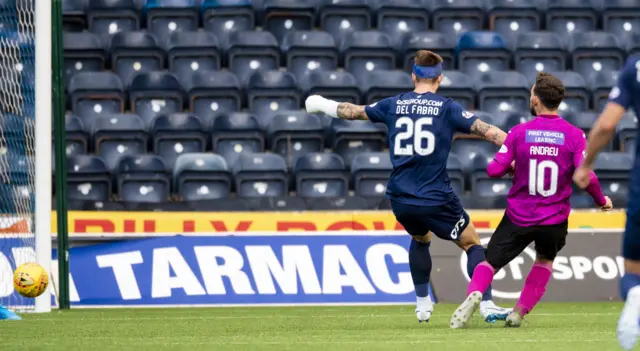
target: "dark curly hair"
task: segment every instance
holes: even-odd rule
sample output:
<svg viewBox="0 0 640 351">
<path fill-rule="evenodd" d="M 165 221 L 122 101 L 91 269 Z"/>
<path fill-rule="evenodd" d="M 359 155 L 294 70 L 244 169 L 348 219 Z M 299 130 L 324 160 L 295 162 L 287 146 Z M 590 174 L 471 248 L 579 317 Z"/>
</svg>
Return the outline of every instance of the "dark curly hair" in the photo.
<svg viewBox="0 0 640 351">
<path fill-rule="evenodd" d="M 556 77 L 551 74 L 543 72 L 539 72 L 536 78 L 535 85 L 533 89 L 533 93 L 540 101 L 543 106 L 550 110 L 557 110 L 565 95 L 565 88 L 563 83 Z"/>
</svg>

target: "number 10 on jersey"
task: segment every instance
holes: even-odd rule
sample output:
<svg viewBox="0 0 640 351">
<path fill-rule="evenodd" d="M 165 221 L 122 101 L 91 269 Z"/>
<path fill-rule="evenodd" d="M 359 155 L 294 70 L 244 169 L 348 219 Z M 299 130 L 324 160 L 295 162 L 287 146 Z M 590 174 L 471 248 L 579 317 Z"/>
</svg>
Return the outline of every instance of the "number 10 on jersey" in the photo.
<svg viewBox="0 0 640 351">
<path fill-rule="evenodd" d="M 535 159 L 530 159 L 529 168 L 529 195 L 540 195 L 544 197 L 549 197 L 557 193 L 559 169 L 558 165 L 554 162 L 550 160 L 546 160 L 539 162 Z M 548 188 L 545 188 L 545 183 L 547 172 L 549 177 L 549 184 Z"/>
<path fill-rule="evenodd" d="M 395 137 L 394 146 L 394 155 L 399 156 L 411 156 L 415 154 L 422 156 L 427 156 L 433 153 L 435 148 L 435 136 L 431 131 L 423 130 L 423 126 L 433 125 L 433 118 L 429 117 L 419 118 L 415 122 L 409 117 L 404 116 L 397 119 L 395 125 L 396 129 L 400 131 Z M 400 144 L 404 141 L 408 141 L 404 147 Z M 426 147 L 422 146 L 424 139 L 426 143 Z"/>
</svg>

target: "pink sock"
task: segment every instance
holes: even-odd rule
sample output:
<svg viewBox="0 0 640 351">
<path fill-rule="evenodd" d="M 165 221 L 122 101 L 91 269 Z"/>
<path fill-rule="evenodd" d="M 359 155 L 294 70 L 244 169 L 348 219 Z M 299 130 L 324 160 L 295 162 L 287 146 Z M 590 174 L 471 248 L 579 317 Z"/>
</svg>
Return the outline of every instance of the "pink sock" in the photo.
<svg viewBox="0 0 640 351">
<path fill-rule="evenodd" d="M 480 291 L 478 292 L 484 293 L 491 283 L 493 279 L 495 272 L 494 268 L 486 261 L 484 261 L 479 264 L 475 268 L 470 282 L 468 288 L 468 295 L 475 291 Z"/>
<path fill-rule="evenodd" d="M 546 264 L 534 263 L 532 268 L 526 279 L 525 284 L 515 308 L 521 308 L 523 315 L 528 314 L 540 300 L 543 296 L 546 290 L 546 287 L 550 279 L 552 272 L 552 264 Z"/>
</svg>

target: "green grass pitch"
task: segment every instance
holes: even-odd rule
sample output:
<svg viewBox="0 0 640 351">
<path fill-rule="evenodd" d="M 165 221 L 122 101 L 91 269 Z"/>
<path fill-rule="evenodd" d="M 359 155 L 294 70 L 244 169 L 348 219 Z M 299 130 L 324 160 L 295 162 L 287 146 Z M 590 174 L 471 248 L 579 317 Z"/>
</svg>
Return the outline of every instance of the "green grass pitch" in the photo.
<svg viewBox="0 0 640 351">
<path fill-rule="evenodd" d="M 26 314 L 23 321 L 0 322 L 0 349 L 5 350 L 214 350 L 320 350 L 324 351 L 343 350 L 426 350 L 430 351 L 449 350 L 498 351 L 502 350 L 533 351 L 590 351 L 618 350 L 615 333 L 616 320 L 622 305 L 618 303 L 541 303 L 527 319 L 525 325 L 519 329 L 505 329 L 502 323 L 491 325 L 483 323 L 477 315 L 469 328 L 460 330 L 449 330 L 448 322 L 455 305 L 437 305 L 430 324 L 417 324 L 412 306 L 354 307 L 275 307 L 253 308 L 204 308 L 77 310 L 38 315 Z"/>
</svg>

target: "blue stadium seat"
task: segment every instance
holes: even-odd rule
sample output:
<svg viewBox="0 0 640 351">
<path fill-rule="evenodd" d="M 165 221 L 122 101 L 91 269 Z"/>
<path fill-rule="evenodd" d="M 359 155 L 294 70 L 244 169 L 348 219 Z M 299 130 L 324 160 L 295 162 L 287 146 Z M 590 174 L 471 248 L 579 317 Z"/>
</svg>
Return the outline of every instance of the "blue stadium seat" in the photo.
<svg viewBox="0 0 640 351">
<path fill-rule="evenodd" d="M 506 196 L 510 189 L 512 182 L 511 178 L 508 176 L 501 178 L 492 178 L 487 175 L 487 166 L 491 159 L 483 156 L 476 156 L 473 160 L 471 166 L 471 187 L 474 195 L 481 197 L 485 197 L 489 198 L 499 196 Z"/>
<path fill-rule="evenodd" d="M 34 208 L 35 202 L 35 191 L 34 186 L 30 183 L 35 166 L 35 158 L 31 156 L 19 155 L 9 153 L 0 155 L 0 162 L 3 166 L 3 176 L 0 180 L 0 191 L 2 191 L 2 196 L 0 196 L 0 213 L 7 214 L 24 214 L 25 208 Z M 69 190 L 70 196 L 72 196 L 72 190 Z"/>
<path fill-rule="evenodd" d="M 572 35 L 576 33 L 581 33 L 595 30 L 597 25 L 598 17 L 599 0 L 547 0 L 546 25 L 546 29 L 559 34 L 562 38 L 566 40 Z"/>
<path fill-rule="evenodd" d="M 86 19 L 85 6 L 86 8 L 86 0 L 63 0 L 62 3 L 62 12 L 63 28 L 64 32 L 82 32 L 87 28 Z M 0 29 L 4 28 L 0 24 Z"/>
<path fill-rule="evenodd" d="M 472 110 L 475 106 L 475 94 L 473 80 L 468 76 L 458 71 L 453 71 L 447 70 L 443 72 L 443 79 L 438 90 L 438 94 L 445 97 L 452 98 L 466 109 Z"/>
<path fill-rule="evenodd" d="M 542 21 L 540 11 L 542 1 L 520 0 L 488 0 L 489 29 L 500 33 L 509 43 L 514 43 L 520 34 L 537 31 L 541 29 Z"/>
<path fill-rule="evenodd" d="M 273 119 L 268 126 L 268 133 L 269 143 L 271 151 L 283 157 L 286 161 L 289 167 L 293 167 L 296 163 L 298 158 L 306 154 L 314 153 L 323 151 L 325 142 L 324 135 L 321 123 L 318 117 L 304 114 L 300 115 L 278 114 Z"/>
<path fill-rule="evenodd" d="M 615 34 L 619 39 L 627 40 L 636 33 L 637 33 L 640 28 L 640 9 L 638 1 L 634 0 L 608 0 L 603 2 L 603 11 L 602 15 L 603 27 L 605 31 Z"/>
<path fill-rule="evenodd" d="M 352 160 L 350 169 L 351 179 L 353 186 L 356 195 L 368 198 L 381 197 L 385 196 L 388 180 L 391 174 L 393 167 L 390 158 L 389 153 L 385 152 L 373 152 L 371 153 L 363 153 L 355 156 Z"/>
<path fill-rule="evenodd" d="M 86 154 L 88 150 L 88 138 L 87 131 L 82 120 L 79 117 L 71 115 L 65 115 L 66 153 L 67 157 L 73 156 L 81 154 Z M 5 138 L 9 138 L 12 130 L 6 128 L 8 116 L 4 115 L 3 132 Z M 11 145 L 10 141 L 6 142 Z M 21 130 L 22 134 L 25 131 Z M 54 138 L 52 136 L 52 143 Z"/>
<path fill-rule="evenodd" d="M 146 14 L 146 28 L 157 37 L 162 45 L 164 45 L 172 33 L 183 31 L 193 31 L 197 30 L 199 22 L 199 15 L 197 7 L 201 1 L 193 0 L 146 0 L 142 11 Z"/>
<path fill-rule="evenodd" d="M 565 97 L 559 107 L 559 110 L 561 114 L 572 112 L 580 112 L 589 110 L 591 98 L 591 93 L 585 79 L 578 73 L 571 71 L 552 72 L 549 73 L 552 74 L 562 81 L 565 87 Z M 535 84 L 535 77 L 531 75 L 531 84 Z"/>
<path fill-rule="evenodd" d="M 108 201 L 96 201 L 70 200 L 68 203 L 68 210 L 73 211 L 125 211 L 125 207 L 121 203 Z M 56 201 L 52 201 L 52 210 L 56 210 Z"/>
<path fill-rule="evenodd" d="M 69 83 L 68 90 L 70 97 L 72 111 L 81 118 L 86 126 L 89 127 L 93 119 L 104 114 L 116 113 L 120 113 L 124 111 L 124 103 L 125 99 L 123 83 L 118 76 L 110 72 L 105 71 L 101 72 L 80 72 L 74 75 Z"/>
<path fill-rule="evenodd" d="M 299 110 L 300 106 L 300 98 L 294 77 L 289 72 L 275 71 L 259 71 L 254 73 L 251 77 L 248 86 L 247 98 L 250 111 L 260 117 L 273 115 L 279 111 Z"/>
<path fill-rule="evenodd" d="M 202 21 L 205 30 L 215 34 L 218 38 L 222 47 L 226 47 L 229 38 L 232 33 L 240 31 L 249 31 L 254 29 L 254 12 L 252 6 L 251 0 L 203 0 L 201 5 Z"/>
<path fill-rule="evenodd" d="M 626 46 L 626 50 L 629 56 L 633 55 L 638 54 L 640 53 L 640 33 L 635 33 L 635 32 L 629 36 L 627 40 Z"/>
<path fill-rule="evenodd" d="M 67 164 L 68 200 L 73 201 L 73 200 L 96 201 L 105 201 L 109 200 L 111 193 L 111 176 L 109 170 L 101 158 L 91 155 L 77 155 L 68 159 Z"/>
<path fill-rule="evenodd" d="M 146 153 L 148 138 L 147 133 L 147 129 L 142 119 L 134 115 L 124 115 L 101 116 L 95 119 L 92 128 L 92 139 L 96 154 L 102 158 L 109 169 L 114 170 L 122 156 L 135 155 Z"/>
<path fill-rule="evenodd" d="M 85 71 L 101 71 L 105 69 L 106 54 L 102 44 L 97 36 L 88 32 L 77 33 L 73 32 L 64 32 L 63 42 L 64 56 L 64 70 L 68 85 L 71 78 L 75 73 Z"/>
<path fill-rule="evenodd" d="M 363 102 L 370 104 L 391 96 L 413 90 L 414 86 L 411 76 L 407 73 L 402 71 L 392 71 L 376 70 L 357 78 L 364 98 Z"/>
<path fill-rule="evenodd" d="M 132 203 L 160 203 L 168 200 L 171 190 L 169 177 L 166 171 L 166 166 L 160 157 L 153 155 L 128 155 L 120 159 L 115 174 L 117 181 L 117 192 L 121 201 Z"/>
<path fill-rule="evenodd" d="M 475 0 L 433 0 L 431 8 L 433 29 L 446 35 L 455 37 L 459 34 L 470 31 L 480 30 L 484 28 L 485 11 L 483 2 Z"/>
<path fill-rule="evenodd" d="M 455 193 L 459 196 L 465 194 L 465 175 L 463 169 L 462 164 L 456 155 L 450 154 L 447 160 L 446 168 L 450 181 L 451 186 Z"/>
<path fill-rule="evenodd" d="M 331 197 L 346 196 L 348 192 L 348 186 L 349 182 L 344 161 L 338 155 L 331 153 L 318 152 L 303 155 L 295 162 L 294 173 L 296 188 L 296 194 L 304 198 L 327 197 Z"/>
<path fill-rule="evenodd" d="M 326 71 L 328 72 L 317 71 L 305 76 L 297 81 L 304 95 L 307 96 L 317 94 L 329 99 L 333 99 L 337 101 L 348 102 L 359 104 L 361 99 L 360 92 L 356 79 L 350 73 L 343 71 Z"/>
<path fill-rule="evenodd" d="M 603 70 L 592 75 L 589 83 L 591 88 L 592 96 L 592 102 L 593 110 L 600 112 L 603 110 L 609 99 L 608 98 L 612 88 L 617 85 L 618 71 L 616 70 Z"/>
<path fill-rule="evenodd" d="M 254 211 L 305 211 L 308 209 L 306 203 L 302 198 L 295 196 L 284 196 L 280 197 L 267 197 L 251 199 L 244 199 L 249 205 L 250 209 Z"/>
<path fill-rule="evenodd" d="M 233 73 L 226 71 L 215 72 L 213 71 L 202 71 L 183 81 L 189 100 L 189 110 L 202 119 L 205 124 L 208 124 L 216 115 L 239 111 L 241 107 L 243 96 L 239 79 Z"/>
<path fill-rule="evenodd" d="M 619 146 L 620 151 L 629 153 L 633 153 L 636 148 L 638 128 L 637 126 L 638 122 L 637 117 L 633 115 L 626 115 L 619 124 L 617 128 L 617 138 Z"/>
<path fill-rule="evenodd" d="M 255 71 L 264 70 L 274 70 L 278 69 L 280 60 L 280 53 L 278 43 L 273 35 L 269 32 L 251 31 L 233 32 L 229 39 L 228 60 L 229 58 L 229 69 L 235 73 L 243 84 L 246 84 L 248 80 Z"/>
<path fill-rule="evenodd" d="M 368 152 L 379 152 L 383 150 L 386 144 L 386 136 L 384 132 L 375 125 L 367 121 L 349 121 L 338 119 L 334 119 L 331 125 L 330 144 L 332 149 L 343 158 L 347 165 L 351 165 L 353 159 L 356 155 Z"/>
<path fill-rule="evenodd" d="M 563 42 L 561 38 L 558 34 L 551 32 L 529 32 L 520 34 L 515 41 L 514 52 L 514 57 L 515 69 L 528 77 L 543 71 L 547 72 L 552 71 L 563 71 L 566 66 L 566 55 Z"/>
<path fill-rule="evenodd" d="M 369 204 L 364 198 L 356 196 L 345 196 L 343 197 L 326 197 L 308 198 L 306 202 L 310 210 L 315 211 L 357 211 L 369 209 Z"/>
<path fill-rule="evenodd" d="M 217 117 L 213 122 L 211 135 L 212 141 L 212 150 L 226 159 L 228 165 L 233 165 L 238 156 L 243 153 L 259 153 L 265 151 L 265 136 L 259 123 L 257 118 L 250 114 L 237 112 Z"/>
<path fill-rule="evenodd" d="M 284 159 L 278 155 L 263 153 L 242 153 L 233 165 L 233 171 L 237 196 L 242 198 L 283 196 L 287 194 L 288 184 L 287 167 Z"/>
<path fill-rule="evenodd" d="M 509 131 L 514 127 L 520 124 L 524 123 L 528 121 L 532 118 L 529 112 L 503 112 L 494 114 L 493 115 L 496 125 L 505 131 Z"/>
<path fill-rule="evenodd" d="M 530 93 L 530 87 L 525 77 L 519 73 L 511 71 L 499 72 L 493 71 L 480 76 L 477 82 L 478 92 L 478 103 L 481 110 L 491 113 L 513 111 L 525 111 L 529 110 Z"/>
<path fill-rule="evenodd" d="M 132 112 L 137 114 L 142 117 L 145 121 L 150 121 L 157 116 L 162 115 L 167 115 L 183 111 L 184 93 L 177 78 L 173 75 L 167 72 L 158 71 L 160 72 L 153 72 L 143 73 L 136 75 L 131 84 L 129 95 L 129 99 Z"/>
<path fill-rule="evenodd" d="M 162 157 L 168 169 L 172 169 L 176 159 L 183 154 L 204 152 L 207 144 L 207 128 L 198 117 L 189 113 L 175 113 L 170 115 L 162 115 L 153 119 L 150 126 L 150 135 L 152 139 L 153 147 L 153 151 L 157 154 Z"/>
<path fill-rule="evenodd" d="M 472 168 L 473 160 L 478 156 L 488 158 L 493 157 L 497 151 L 497 147 L 483 140 L 462 139 L 458 139 L 453 142 L 450 155 L 451 154 L 455 155 L 460 163 L 462 171 L 466 175 L 472 174 L 473 166 Z"/>
<path fill-rule="evenodd" d="M 591 196 L 584 193 L 582 194 L 576 194 L 572 195 L 570 199 L 571 207 L 573 209 L 592 209 L 596 206 Z M 618 206 L 617 202 L 614 206 Z"/>
<path fill-rule="evenodd" d="M 506 196 L 479 197 L 475 194 L 469 194 L 460 196 L 460 200 L 465 209 L 477 209 L 481 210 L 492 209 L 503 209 L 507 207 Z"/>
<path fill-rule="evenodd" d="M 264 0 L 264 16 L 263 27 L 270 32 L 280 41 L 289 33 L 293 33 L 297 31 L 306 31 L 310 30 L 314 27 L 315 15 L 320 0 L 310 0 L 306 1 L 290 0 Z"/>
<path fill-rule="evenodd" d="M 173 171 L 173 185 L 175 192 L 181 196 L 183 200 L 187 202 L 223 199 L 230 196 L 233 186 L 232 178 L 227 164 L 221 156 L 209 153 L 193 153 L 180 155 L 177 159 Z"/>
<path fill-rule="evenodd" d="M 332 71 L 337 69 L 339 58 L 336 45 L 332 36 L 326 32 L 314 31 L 295 31 L 288 34 L 282 39 L 281 50 L 286 56 L 286 65 L 289 71 L 295 75 L 299 81 L 302 77 L 316 71 Z"/>
<path fill-rule="evenodd" d="M 112 37 L 110 44 L 110 49 L 111 61 L 114 72 L 118 74 L 127 87 L 130 85 L 132 80 L 137 74 L 160 70 L 164 67 L 164 54 L 157 42 L 156 38 L 144 31 L 137 31 L 135 32 L 124 32 L 116 34 Z"/>
<path fill-rule="evenodd" d="M 198 31 L 192 32 L 181 31 L 172 33 L 168 41 L 168 65 L 170 70 L 179 77 L 184 76 L 189 77 L 195 74 L 199 74 L 205 70 L 218 70 L 221 66 L 221 57 L 217 38 L 212 34 L 208 32 Z"/>
<path fill-rule="evenodd" d="M 603 152 L 597 156 L 594 166 L 594 170 L 598 176 L 603 192 L 607 196 L 612 196 L 626 198 L 629 191 L 629 173 L 634 162 L 634 158 L 630 153 L 618 152 Z"/>
<path fill-rule="evenodd" d="M 330 0 L 323 0 L 321 4 L 319 15 L 320 27 L 325 31 L 329 32 L 334 38 L 339 45 L 344 36 L 350 32 L 368 30 L 371 26 L 371 18 L 370 9 L 366 0 L 342 0 L 338 1 Z"/>
<path fill-rule="evenodd" d="M 89 0 L 87 6 L 87 22 L 89 31 L 90 31 L 100 36 L 105 47 L 113 35 L 120 32 L 137 31 L 140 27 L 140 18 L 135 4 L 133 0 Z"/>
<path fill-rule="evenodd" d="M 375 70 L 391 70 L 395 69 L 395 53 L 391 47 L 392 43 L 390 37 L 383 32 L 373 31 L 357 31 L 346 34 L 343 39 L 340 46 L 340 51 L 343 56 L 345 70 L 346 69 L 357 77 L 369 74 Z"/>
<path fill-rule="evenodd" d="M 190 209 L 194 211 L 201 212 L 243 212 L 251 210 L 247 203 L 244 199 L 227 198 L 223 201 L 217 200 L 199 200 L 191 201 L 187 203 Z"/>
<path fill-rule="evenodd" d="M 591 129 L 594 123 L 598 117 L 597 113 L 586 111 L 588 112 L 574 113 L 568 114 L 563 117 L 573 125 L 583 130 L 587 134 Z"/>
<path fill-rule="evenodd" d="M 624 63 L 625 52 L 615 36 L 609 33 L 603 32 L 582 32 L 574 34 L 571 38 L 569 46 L 571 54 L 572 65 L 573 69 L 583 75 L 587 81 L 595 74 L 605 71 L 617 71 Z"/>
<path fill-rule="evenodd" d="M 445 69 L 452 70 L 454 69 L 454 59 L 455 55 L 454 51 L 455 47 L 455 40 L 441 33 L 429 31 L 414 33 L 405 37 L 402 47 L 399 51 L 400 56 L 397 61 L 402 62 L 406 71 L 411 71 L 413 66 L 416 52 L 422 49 L 425 49 L 433 51 L 439 54 L 443 60 L 443 66 Z"/>
<path fill-rule="evenodd" d="M 460 36 L 456 47 L 457 59 L 457 64 L 465 73 L 473 75 L 482 74 L 493 71 L 504 71 L 509 70 L 511 57 L 504 40 L 499 34 L 493 32 L 483 31 L 478 31 L 474 32 L 469 32 L 465 33 Z"/>
<path fill-rule="evenodd" d="M 371 0 L 370 4 L 374 13 L 377 13 L 377 28 L 390 36 L 394 50 L 401 50 L 405 37 L 409 36 L 413 33 L 423 32 L 428 30 L 429 20 L 429 13 L 427 9 L 421 1 L 411 0 L 396 0 L 392 1 L 382 0 Z"/>
</svg>

